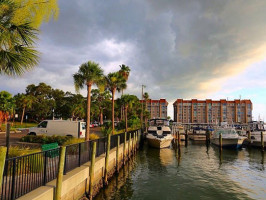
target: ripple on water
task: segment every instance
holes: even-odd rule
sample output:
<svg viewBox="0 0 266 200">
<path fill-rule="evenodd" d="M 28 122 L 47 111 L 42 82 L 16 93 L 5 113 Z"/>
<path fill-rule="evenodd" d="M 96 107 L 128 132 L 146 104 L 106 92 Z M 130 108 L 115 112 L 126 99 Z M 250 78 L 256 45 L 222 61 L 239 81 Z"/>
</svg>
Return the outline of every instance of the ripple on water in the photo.
<svg viewBox="0 0 266 200">
<path fill-rule="evenodd" d="M 123 178 L 113 178 L 108 187 L 100 192 L 96 199 L 150 199 L 154 200 L 159 199 L 243 199 L 266 199 L 266 193 L 265 189 L 266 181 L 266 176 L 264 168 L 264 164 L 265 156 L 260 151 L 256 150 L 242 149 L 241 151 L 223 150 L 221 157 L 218 148 L 212 146 L 207 149 L 205 145 L 190 145 L 186 148 L 182 146 L 181 150 L 181 154 L 172 149 L 159 150 L 146 147 L 133 158 L 129 165 L 124 168 L 118 176 Z"/>
</svg>

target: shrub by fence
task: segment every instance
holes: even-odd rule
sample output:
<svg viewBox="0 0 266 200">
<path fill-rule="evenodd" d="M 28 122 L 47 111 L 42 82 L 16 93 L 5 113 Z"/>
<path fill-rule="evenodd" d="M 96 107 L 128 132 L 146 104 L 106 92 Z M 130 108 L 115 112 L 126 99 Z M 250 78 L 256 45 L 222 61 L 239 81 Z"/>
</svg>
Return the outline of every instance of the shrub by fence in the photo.
<svg viewBox="0 0 266 200">
<path fill-rule="evenodd" d="M 6 159 L 5 166 L 4 175 L 2 185 L 0 192 L 0 200 L 12 200 L 17 198 L 39 187 L 44 185 L 48 182 L 56 178 L 58 170 L 59 158 L 59 148 L 54 149 L 35 153 L 23 156 Z M 92 142 L 97 142 L 96 157 L 97 157 L 106 152 L 107 137 L 98 139 L 92 140 L 75 144 L 68 145 L 66 146 L 65 163 L 64 174 L 79 166 L 91 160 Z M 116 147 L 117 143 L 117 137 L 120 136 L 120 144 L 123 144 L 125 142 L 124 133 L 111 136 L 111 149 Z M 129 133 L 127 136 L 126 140 L 129 140 Z"/>
</svg>

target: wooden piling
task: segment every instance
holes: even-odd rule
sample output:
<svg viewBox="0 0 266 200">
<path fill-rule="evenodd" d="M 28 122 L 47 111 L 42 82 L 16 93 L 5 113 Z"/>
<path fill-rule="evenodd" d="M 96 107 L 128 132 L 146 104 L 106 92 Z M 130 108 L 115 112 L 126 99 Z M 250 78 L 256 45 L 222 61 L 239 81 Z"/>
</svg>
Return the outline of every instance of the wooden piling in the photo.
<svg viewBox="0 0 266 200">
<path fill-rule="evenodd" d="M 208 130 L 206 130 L 206 143 L 209 144 L 210 142 L 210 131 Z"/>
<path fill-rule="evenodd" d="M 251 138 L 251 132 L 249 131 L 247 131 L 247 134 L 249 142 L 250 142 Z"/>
<path fill-rule="evenodd" d="M 57 178 L 56 183 L 55 196 L 55 200 L 59 200 L 61 199 L 61 195 L 62 187 L 63 177 L 65 157 L 66 148 L 67 147 L 64 146 L 60 147 L 60 149 L 59 164 Z"/>
<path fill-rule="evenodd" d="M 90 178 L 89 187 L 89 199 L 92 200 L 93 196 L 93 189 L 94 173 L 95 160 L 96 154 L 96 142 L 93 142 L 93 145 L 91 159 L 91 164 L 89 174 Z"/>
<path fill-rule="evenodd" d="M 124 133 L 124 138 L 123 151 L 123 165 L 125 165 L 126 157 L 126 146 L 127 136 L 127 132 Z"/>
<path fill-rule="evenodd" d="M 180 132 L 178 131 L 177 135 L 178 133 L 178 147 L 182 146 L 181 145 L 181 143 Z"/>
<path fill-rule="evenodd" d="M 104 180 L 104 184 L 107 185 L 108 185 L 108 172 L 109 158 L 110 148 L 111 134 L 108 134 L 107 141 L 107 147 L 105 159 L 105 167 Z"/>
<path fill-rule="evenodd" d="M 130 150 L 131 144 L 131 133 L 129 133 L 129 137 L 128 150 L 128 158 L 130 158 L 131 154 L 131 148 Z"/>
<path fill-rule="evenodd" d="M 7 148 L 3 146 L 0 146 L 0 187 L 1 189 L 2 183 L 4 170 L 5 166 L 5 162 L 6 158 Z"/>
<path fill-rule="evenodd" d="M 133 154 L 137 153 L 136 152 L 136 132 L 134 132 L 133 135 L 133 143 L 132 141 L 133 145 Z"/>
<path fill-rule="evenodd" d="M 185 141 L 188 142 L 188 130 L 186 128 L 185 135 Z"/>
<path fill-rule="evenodd" d="M 222 149 L 222 134 L 220 134 L 219 137 L 219 145 L 221 151 Z"/>
<path fill-rule="evenodd" d="M 263 139 L 264 136 L 262 131 L 261 134 L 261 150 L 264 151 L 264 137 Z"/>
<path fill-rule="evenodd" d="M 118 174 L 119 170 L 119 151 L 120 141 L 120 137 L 118 134 L 117 141 L 116 156 L 116 171 Z"/>
</svg>

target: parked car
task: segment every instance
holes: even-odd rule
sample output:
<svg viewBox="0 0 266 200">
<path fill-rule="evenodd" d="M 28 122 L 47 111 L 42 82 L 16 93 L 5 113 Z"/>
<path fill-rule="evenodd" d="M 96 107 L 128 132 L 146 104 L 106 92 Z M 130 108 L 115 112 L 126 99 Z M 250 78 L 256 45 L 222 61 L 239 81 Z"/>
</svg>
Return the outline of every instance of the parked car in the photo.
<svg viewBox="0 0 266 200">
<path fill-rule="evenodd" d="M 93 128 L 95 126 L 92 124 L 90 124 L 90 128 Z"/>
<path fill-rule="evenodd" d="M 83 138 L 85 137 L 86 127 L 86 122 L 77 121 L 61 120 L 45 120 L 41 122 L 40 122 L 37 127 L 35 127 L 29 128 L 29 135 L 51 135 L 70 136 L 79 138 Z"/>
</svg>

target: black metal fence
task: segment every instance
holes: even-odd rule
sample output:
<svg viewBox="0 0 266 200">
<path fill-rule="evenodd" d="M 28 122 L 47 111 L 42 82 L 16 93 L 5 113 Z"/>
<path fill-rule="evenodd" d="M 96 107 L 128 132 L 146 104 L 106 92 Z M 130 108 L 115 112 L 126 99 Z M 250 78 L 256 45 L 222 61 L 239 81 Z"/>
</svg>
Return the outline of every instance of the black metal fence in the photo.
<svg viewBox="0 0 266 200">
<path fill-rule="evenodd" d="M 36 153 L 19 157 L 11 158 L 6 160 L 1 192 L 1 200 L 15 199 L 39 187 L 56 178 L 58 169 L 59 153 L 59 148 L 55 149 Z"/>
<path fill-rule="evenodd" d="M 58 170 L 59 158 L 59 148 L 50 150 L 36 153 L 19 157 L 12 158 L 6 159 L 2 187 L 0 191 L 0 200 L 12 200 L 17 198 L 39 187 L 44 185 L 48 182 L 56 178 Z M 74 169 L 91 160 L 92 143 L 95 142 L 97 143 L 96 156 L 97 157 L 105 153 L 107 146 L 107 137 L 98 139 L 66 146 L 65 163 L 64 174 Z M 117 147 L 117 139 L 120 135 L 120 144 L 123 144 L 125 141 L 124 133 L 111 136 L 110 149 Z M 138 130 L 133 130 L 135 131 L 128 132 L 126 140 L 129 140 L 129 133 L 133 133 Z M 132 139 L 134 134 L 131 134 Z"/>
</svg>

